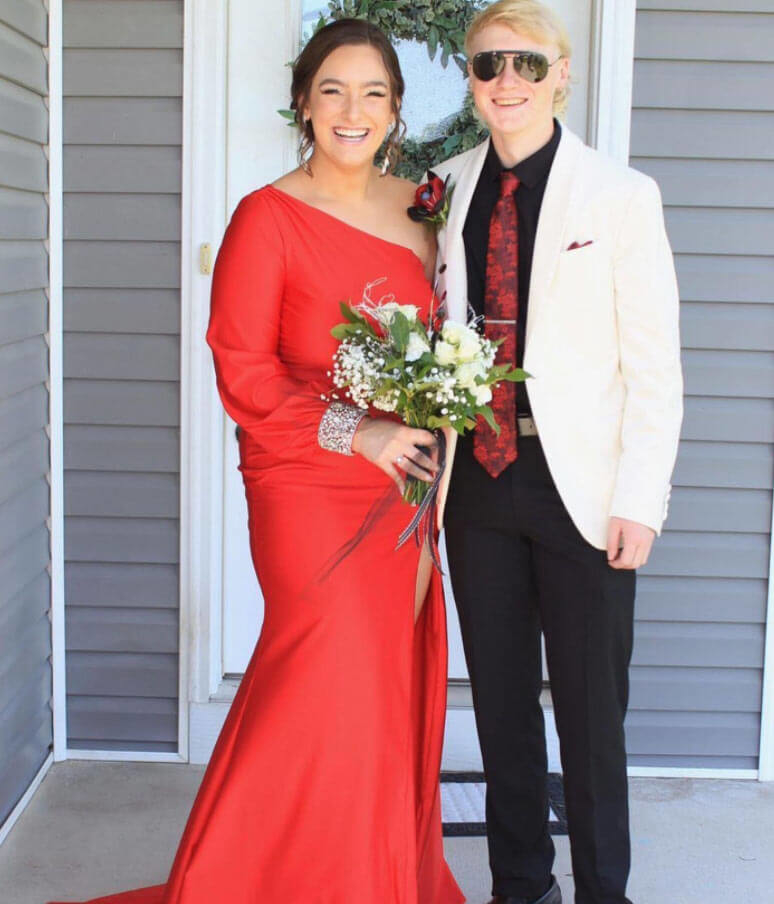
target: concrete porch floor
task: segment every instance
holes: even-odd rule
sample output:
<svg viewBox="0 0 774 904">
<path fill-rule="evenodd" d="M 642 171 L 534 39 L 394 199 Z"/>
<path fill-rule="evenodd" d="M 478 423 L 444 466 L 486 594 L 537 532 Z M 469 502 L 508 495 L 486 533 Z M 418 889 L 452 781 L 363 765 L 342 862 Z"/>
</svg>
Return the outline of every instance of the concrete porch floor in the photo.
<svg viewBox="0 0 774 904">
<path fill-rule="evenodd" d="M 205 766 L 194 765 L 76 761 L 54 764 L 0 850 L 0 903 L 5 904 L 40 904 L 52 898 L 76 901 L 164 881 Z M 774 901 L 774 783 L 683 779 L 631 779 L 631 815 L 633 842 L 633 865 L 628 895 L 635 904 L 710 904 Z M 456 838 L 444 840 L 448 861 L 470 904 L 487 903 L 490 889 L 485 838 Z M 556 870 L 567 904 L 573 904 L 568 838 L 558 836 Z"/>
</svg>

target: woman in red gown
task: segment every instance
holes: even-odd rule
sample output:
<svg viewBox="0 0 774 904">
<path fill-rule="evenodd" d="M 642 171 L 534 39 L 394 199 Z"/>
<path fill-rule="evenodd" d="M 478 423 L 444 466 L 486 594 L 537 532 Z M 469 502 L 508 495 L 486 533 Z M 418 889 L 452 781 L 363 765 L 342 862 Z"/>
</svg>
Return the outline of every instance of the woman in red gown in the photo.
<svg viewBox="0 0 774 904">
<path fill-rule="evenodd" d="M 341 320 L 340 301 L 359 302 L 367 285 L 383 279 L 373 296 L 389 295 L 428 314 L 435 243 L 406 214 L 415 186 L 373 168 L 373 155 L 398 119 L 403 84 L 395 53 L 380 31 L 361 21 L 343 20 L 317 33 L 294 66 L 293 97 L 302 130 L 313 153 L 307 165 L 242 198 L 231 218 L 215 265 L 207 341 L 213 352 L 217 383 L 224 407 L 240 427 L 240 467 L 247 497 L 251 554 L 266 602 L 263 629 L 205 771 L 166 883 L 96 898 L 91 904 L 455 904 L 465 901 L 443 857 L 439 775 L 446 706 L 447 656 L 445 610 L 440 576 L 430 567 L 427 552 L 409 543 L 396 550 L 396 538 L 414 513 L 399 494 L 407 472 L 428 480 L 437 466 L 415 447 L 433 440 L 432 434 L 322 398 L 332 389 L 328 373 L 337 343 L 329 330 Z M 371 513 L 378 515 L 363 538 L 342 560 L 340 554 Z"/>
</svg>

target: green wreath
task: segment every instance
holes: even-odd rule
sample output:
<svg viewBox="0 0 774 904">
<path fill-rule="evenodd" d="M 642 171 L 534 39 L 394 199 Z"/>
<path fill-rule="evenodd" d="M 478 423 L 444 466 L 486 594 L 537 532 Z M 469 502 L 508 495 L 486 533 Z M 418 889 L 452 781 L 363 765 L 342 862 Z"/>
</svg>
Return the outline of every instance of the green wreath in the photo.
<svg viewBox="0 0 774 904">
<path fill-rule="evenodd" d="M 332 21 L 349 17 L 366 19 L 381 28 L 390 40 L 409 39 L 426 44 L 429 58 L 432 62 L 440 49 L 440 61 L 444 69 L 452 59 L 467 78 L 466 61 L 464 54 L 464 35 L 473 17 L 484 5 L 484 0 L 329 0 L 328 16 L 321 14 L 315 27 L 315 32 Z M 468 94 L 460 112 L 449 117 L 442 124 L 442 136 L 426 141 L 406 139 L 402 147 L 402 158 L 397 170 L 398 175 L 418 182 L 426 170 L 449 156 L 469 149 L 480 143 L 487 134 L 486 128 L 475 114 L 471 96 Z M 294 117 L 293 111 L 279 111 L 291 121 Z"/>
<path fill-rule="evenodd" d="M 450 58 L 455 60 L 462 72 L 466 73 L 466 62 L 464 54 L 464 41 L 465 33 L 474 15 L 483 5 L 482 0 L 329 0 L 329 19 L 354 18 L 366 19 L 381 28 L 390 40 L 410 39 L 427 44 L 429 59 L 434 60 L 438 49 L 441 48 L 441 62 L 445 69 Z M 327 24 L 327 20 L 321 15 L 317 28 Z"/>
</svg>

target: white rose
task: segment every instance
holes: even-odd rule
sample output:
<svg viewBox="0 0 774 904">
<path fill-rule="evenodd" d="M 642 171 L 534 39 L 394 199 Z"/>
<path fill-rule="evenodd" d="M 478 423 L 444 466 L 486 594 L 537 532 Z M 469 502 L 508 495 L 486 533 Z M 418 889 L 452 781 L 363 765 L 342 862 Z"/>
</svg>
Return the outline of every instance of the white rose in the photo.
<svg viewBox="0 0 774 904">
<path fill-rule="evenodd" d="M 446 321 L 442 330 L 442 335 L 444 340 L 457 347 L 457 361 L 470 361 L 480 354 L 481 346 L 481 338 L 476 331 L 465 325 L 452 321 Z"/>
<path fill-rule="evenodd" d="M 455 369 L 455 376 L 458 384 L 464 388 L 473 390 L 477 387 L 476 378 L 486 376 L 486 371 L 480 362 L 474 362 L 463 362 Z"/>
<path fill-rule="evenodd" d="M 480 405 L 486 405 L 492 398 L 492 392 L 491 387 L 485 384 L 482 384 L 471 387 L 471 391 L 477 404 Z"/>
<path fill-rule="evenodd" d="M 440 365 L 447 365 L 456 363 L 457 357 L 457 352 L 455 346 L 443 340 L 437 340 L 435 347 L 435 355 Z"/>
<path fill-rule="evenodd" d="M 395 314 L 399 312 L 403 314 L 410 323 L 416 321 L 419 308 L 413 305 L 401 305 L 395 302 L 387 302 L 377 307 L 375 315 L 382 325 L 389 327 Z"/>
<path fill-rule="evenodd" d="M 480 336 L 474 330 L 469 330 L 463 336 L 459 344 L 458 356 L 461 361 L 471 361 L 480 356 L 481 346 Z"/>
<path fill-rule="evenodd" d="M 459 344 L 461 336 L 463 331 L 467 330 L 466 326 L 458 322 L 451 320 L 446 320 L 443 325 L 442 330 L 442 336 L 445 341 L 455 345 Z"/>
<path fill-rule="evenodd" d="M 430 351 L 430 347 L 426 340 L 419 333 L 412 332 L 409 337 L 405 356 L 407 361 L 416 361 L 425 353 Z"/>
</svg>

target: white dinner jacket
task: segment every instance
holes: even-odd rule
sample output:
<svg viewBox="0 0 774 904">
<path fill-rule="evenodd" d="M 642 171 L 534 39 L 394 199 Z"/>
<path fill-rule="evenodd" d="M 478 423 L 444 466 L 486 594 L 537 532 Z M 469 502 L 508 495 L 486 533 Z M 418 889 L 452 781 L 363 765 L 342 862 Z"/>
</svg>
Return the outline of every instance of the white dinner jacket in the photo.
<svg viewBox="0 0 774 904">
<path fill-rule="evenodd" d="M 679 327 L 679 298 L 673 258 L 666 232 L 659 188 L 652 178 L 592 149 L 562 123 L 561 136 L 547 182 L 536 233 L 529 293 L 523 367 L 532 375 L 525 385 L 549 469 L 565 506 L 582 536 L 596 548 L 605 549 L 610 515 L 646 524 L 659 534 L 667 513 L 683 411 Z M 462 232 L 470 202 L 489 148 L 489 140 L 433 168 L 454 187 L 447 224 L 440 231 L 436 278 L 439 295 L 446 291 L 447 316 L 454 321 L 467 321 L 467 272 Z M 440 491 L 438 521 L 442 522 L 457 435 L 452 431 L 446 472 Z M 587 246 L 567 251 L 569 244 L 591 241 Z"/>
</svg>

